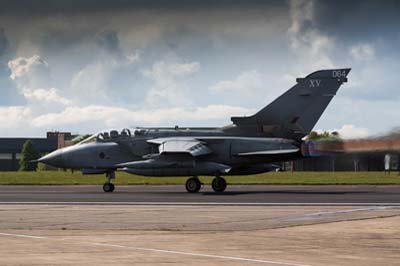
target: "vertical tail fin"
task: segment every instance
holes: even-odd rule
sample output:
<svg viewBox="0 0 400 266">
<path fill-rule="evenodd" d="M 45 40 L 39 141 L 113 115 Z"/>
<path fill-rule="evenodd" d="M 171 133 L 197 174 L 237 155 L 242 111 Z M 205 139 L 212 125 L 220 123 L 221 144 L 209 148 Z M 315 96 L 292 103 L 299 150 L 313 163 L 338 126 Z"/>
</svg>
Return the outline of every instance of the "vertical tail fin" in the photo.
<svg viewBox="0 0 400 266">
<path fill-rule="evenodd" d="M 245 134 L 264 135 L 264 136 L 290 138 L 299 140 L 308 134 L 313 128 L 341 85 L 347 81 L 347 76 L 351 69 L 348 68 L 344 69 L 340 69 L 322 70 L 314 72 L 303 78 L 296 79 L 297 84 L 254 115 L 247 117 L 232 117 L 231 120 L 236 126 L 236 128 Z"/>
</svg>

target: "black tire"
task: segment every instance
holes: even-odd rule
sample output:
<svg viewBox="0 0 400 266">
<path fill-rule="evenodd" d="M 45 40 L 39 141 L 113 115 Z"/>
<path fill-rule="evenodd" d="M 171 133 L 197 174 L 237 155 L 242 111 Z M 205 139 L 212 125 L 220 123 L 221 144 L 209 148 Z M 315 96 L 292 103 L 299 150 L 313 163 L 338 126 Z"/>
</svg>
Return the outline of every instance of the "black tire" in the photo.
<svg viewBox="0 0 400 266">
<path fill-rule="evenodd" d="M 192 193 L 196 193 L 200 191 L 201 187 L 201 183 L 199 179 L 194 177 L 193 178 L 189 178 L 186 182 L 185 187 L 187 191 L 187 192 Z"/>
<path fill-rule="evenodd" d="M 114 184 L 110 183 L 105 183 L 103 186 L 103 191 L 106 192 L 113 192 L 115 188 Z"/>
<path fill-rule="evenodd" d="M 227 186 L 226 180 L 224 178 L 220 177 L 217 177 L 212 180 L 212 187 L 215 192 L 224 192 Z"/>
</svg>

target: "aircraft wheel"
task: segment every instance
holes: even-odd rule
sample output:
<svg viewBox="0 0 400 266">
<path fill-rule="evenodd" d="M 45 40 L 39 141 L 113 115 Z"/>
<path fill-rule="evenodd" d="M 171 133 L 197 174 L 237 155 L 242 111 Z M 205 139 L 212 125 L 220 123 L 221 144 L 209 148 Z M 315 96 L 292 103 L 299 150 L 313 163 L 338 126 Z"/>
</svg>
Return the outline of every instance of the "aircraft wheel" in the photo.
<svg viewBox="0 0 400 266">
<path fill-rule="evenodd" d="M 103 187 L 104 192 L 113 192 L 115 188 L 114 184 L 108 182 L 104 184 Z"/>
<path fill-rule="evenodd" d="M 195 193 L 199 191 L 201 188 L 201 183 L 199 179 L 195 177 L 192 177 L 187 180 L 185 185 L 187 192 L 191 193 Z"/>
<path fill-rule="evenodd" d="M 227 184 L 225 179 L 221 177 L 217 177 L 212 180 L 212 187 L 215 192 L 222 192 L 226 190 Z"/>
</svg>

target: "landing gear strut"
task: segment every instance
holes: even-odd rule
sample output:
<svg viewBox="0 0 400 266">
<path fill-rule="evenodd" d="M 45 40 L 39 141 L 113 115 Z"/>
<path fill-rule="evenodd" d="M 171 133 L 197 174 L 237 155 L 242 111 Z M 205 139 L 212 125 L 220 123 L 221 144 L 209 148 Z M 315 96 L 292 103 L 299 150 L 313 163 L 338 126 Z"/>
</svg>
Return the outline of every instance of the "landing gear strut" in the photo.
<svg viewBox="0 0 400 266">
<path fill-rule="evenodd" d="M 227 186 L 226 180 L 218 175 L 212 180 L 212 187 L 215 192 L 221 192 L 225 191 L 225 190 Z"/>
<path fill-rule="evenodd" d="M 106 175 L 106 181 L 103 186 L 104 193 L 105 192 L 113 192 L 115 188 L 114 184 L 111 183 L 111 180 L 114 179 L 115 179 L 115 173 L 113 172 L 108 172 Z"/>
<path fill-rule="evenodd" d="M 193 176 L 195 177 L 192 177 L 187 180 L 185 185 L 187 192 L 191 193 L 195 193 L 199 191 L 201 188 L 201 183 L 197 176 Z"/>
</svg>

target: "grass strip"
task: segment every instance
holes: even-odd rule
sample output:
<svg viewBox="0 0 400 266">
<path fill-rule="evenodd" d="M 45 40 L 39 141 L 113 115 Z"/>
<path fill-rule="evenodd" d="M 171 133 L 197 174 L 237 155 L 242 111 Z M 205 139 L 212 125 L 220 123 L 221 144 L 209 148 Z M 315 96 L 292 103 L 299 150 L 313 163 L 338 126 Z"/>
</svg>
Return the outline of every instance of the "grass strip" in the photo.
<svg viewBox="0 0 400 266">
<path fill-rule="evenodd" d="M 260 184 L 283 185 L 396 185 L 400 185 L 400 177 L 397 172 L 393 172 L 389 175 L 382 172 L 272 172 L 263 174 L 244 176 L 226 176 L 225 178 L 229 184 Z M 0 172 L 0 185 L 99 185 L 104 183 L 105 179 L 104 175 L 83 175 L 79 172 L 61 171 L 42 171 L 38 172 Z M 114 183 L 121 185 L 156 185 L 179 184 L 184 184 L 188 177 L 145 177 L 133 175 L 122 172 L 117 172 L 117 177 Z M 210 184 L 213 177 L 205 176 L 201 176 L 200 180 L 206 184 Z"/>
</svg>

